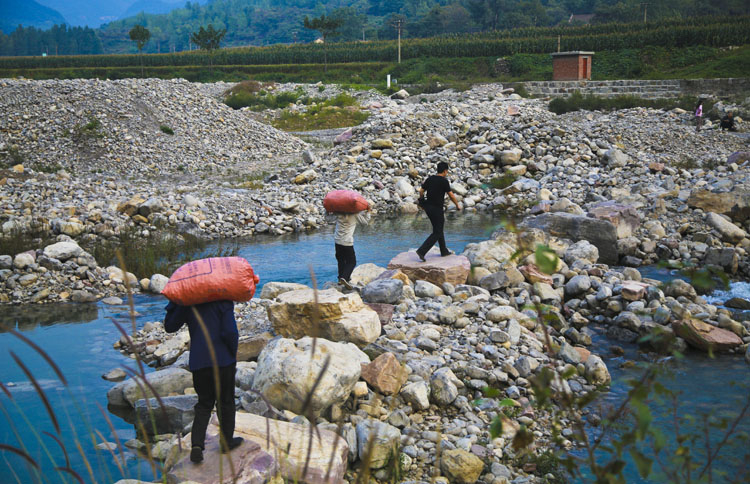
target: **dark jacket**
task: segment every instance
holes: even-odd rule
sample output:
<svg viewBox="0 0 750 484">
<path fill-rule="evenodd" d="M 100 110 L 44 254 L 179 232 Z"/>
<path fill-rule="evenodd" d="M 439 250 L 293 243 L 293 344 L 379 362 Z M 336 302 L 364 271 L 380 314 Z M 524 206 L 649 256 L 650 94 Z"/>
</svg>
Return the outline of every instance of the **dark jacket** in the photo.
<svg viewBox="0 0 750 484">
<path fill-rule="evenodd" d="M 178 331 L 183 324 L 187 324 L 191 340 L 189 362 L 189 369 L 193 371 L 214 366 L 205 336 L 193 310 L 196 309 L 207 331 L 215 353 L 218 366 L 223 367 L 236 363 L 239 336 L 234 315 L 234 303 L 230 301 L 218 301 L 191 306 L 181 306 L 170 302 L 166 307 L 166 314 L 164 322 L 165 330 L 170 333 Z"/>
</svg>

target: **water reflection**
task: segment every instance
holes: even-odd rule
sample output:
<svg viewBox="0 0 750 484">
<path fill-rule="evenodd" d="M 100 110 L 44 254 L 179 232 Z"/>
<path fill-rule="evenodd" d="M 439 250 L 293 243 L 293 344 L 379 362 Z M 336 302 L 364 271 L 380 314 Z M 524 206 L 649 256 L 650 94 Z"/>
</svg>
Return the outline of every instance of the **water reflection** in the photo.
<svg viewBox="0 0 750 484">
<path fill-rule="evenodd" d="M 58 303 L 43 305 L 23 305 L 5 306 L 0 314 L 0 332 L 6 332 L 13 328 L 22 331 L 30 331 L 35 329 L 39 326 L 48 326 L 56 324 L 75 324 L 91 322 L 98 317 L 98 308 L 96 303 Z"/>
</svg>

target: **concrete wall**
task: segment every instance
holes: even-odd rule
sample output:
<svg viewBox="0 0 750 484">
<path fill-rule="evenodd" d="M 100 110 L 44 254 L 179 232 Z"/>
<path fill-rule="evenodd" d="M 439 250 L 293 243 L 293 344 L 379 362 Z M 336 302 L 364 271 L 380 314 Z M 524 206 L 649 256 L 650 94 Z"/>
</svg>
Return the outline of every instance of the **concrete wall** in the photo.
<svg viewBox="0 0 750 484">
<path fill-rule="evenodd" d="M 614 97 L 624 95 L 631 95 L 649 99 L 660 98 L 671 98 L 686 95 L 692 96 L 709 95 L 721 98 L 750 96 L 750 78 L 725 78 L 719 79 L 661 80 L 625 80 L 603 81 L 531 81 L 517 84 L 524 84 L 529 93 L 537 96 L 566 97 L 577 91 L 584 95 L 590 94 L 605 97 Z M 513 87 L 512 83 L 507 87 Z"/>
</svg>

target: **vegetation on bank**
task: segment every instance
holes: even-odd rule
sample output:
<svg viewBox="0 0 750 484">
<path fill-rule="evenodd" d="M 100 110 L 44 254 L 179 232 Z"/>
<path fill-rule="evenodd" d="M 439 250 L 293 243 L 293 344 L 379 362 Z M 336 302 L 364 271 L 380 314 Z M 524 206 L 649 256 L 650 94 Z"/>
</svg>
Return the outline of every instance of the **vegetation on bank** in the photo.
<svg viewBox="0 0 750 484">
<path fill-rule="evenodd" d="M 150 78 L 183 78 L 193 82 L 213 82 L 217 81 L 236 82 L 248 80 L 263 82 L 317 82 L 334 83 L 365 88 L 384 87 L 387 73 L 401 85 L 421 85 L 428 91 L 439 84 L 449 87 L 465 87 L 472 83 L 489 82 L 508 82 L 552 79 L 552 60 L 549 54 L 513 54 L 498 62 L 497 57 L 425 58 L 404 60 L 400 65 L 395 62 L 369 62 L 328 64 L 327 72 L 318 64 L 236 65 L 214 65 L 212 71 L 204 65 L 145 67 L 144 76 Z M 596 51 L 593 62 L 593 80 L 620 79 L 648 79 L 746 77 L 750 71 L 750 44 L 734 48 L 717 48 L 702 46 L 671 48 L 656 46 L 608 51 Z M 23 77 L 35 79 L 62 79 L 85 78 L 116 79 L 141 77 L 140 66 L 135 65 L 128 67 L 78 67 L 26 69 L 0 69 L 0 77 Z"/>
<path fill-rule="evenodd" d="M 401 59 L 507 56 L 521 53 L 534 54 L 547 54 L 557 51 L 559 45 L 561 50 L 610 50 L 637 49 L 649 46 L 680 48 L 695 46 L 720 47 L 750 43 L 750 16 L 726 18 L 711 18 L 664 24 L 608 24 L 593 28 L 570 29 L 563 35 L 556 29 L 530 29 L 403 40 L 401 44 Z M 327 45 L 313 44 L 274 45 L 267 47 L 253 47 L 222 49 L 215 52 L 195 51 L 170 54 L 152 54 L 144 56 L 143 61 L 147 67 L 168 66 L 223 65 L 267 65 L 309 63 L 389 62 L 396 61 L 398 48 L 397 41 L 384 41 L 331 43 Z M 0 69 L 74 68 L 89 67 L 130 67 L 139 65 L 139 56 L 135 55 L 24 57 L 0 57 Z"/>
<path fill-rule="evenodd" d="M 113 53 L 135 52 L 134 46 L 127 41 L 129 31 L 135 26 L 141 26 L 152 32 L 153 36 L 145 46 L 145 52 L 155 53 L 191 50 L 195 46 L 188 35 L 210 24 L 227 30 L 226 44 L 233 46 L 264 45 L 283 43 L 310 43 L 318 36 L 303 27 L 303 18 L 323 15 L 337 24 L 335 40 L 350 41 L 395 39 L 398 34 L 394 25 L 398 22 L 402 38 L 407 39 L 482 32 L 546 29 L 554 35 L 575 35 L 576 30 L 591 22 L 590 27 L 598 29 L 601 24 L 617 22 L 626 23 L 649 19 L 651 23 L 700 22 L 713 15 L 737 16 L 750 14 L 750 4 L 742 0 L 665 0 L 648 3 L 632 0 L 359 0 L 355 3 L 338 0 L 281 0 L 271 4 L 264 0 L 213 0 L 202 5 L 192 2 L 179 5 L 173 2 L 169 13 L 157 14 L 141 13 L 110 22 L 91 32 L 100 52 Z M 0 33 L 0 55 L 38 55 L 42 52 L 72 55 L 89 53 L 94 42 L 80 45 L 74 32 L 58 30 L 63 26 L 55 26 L 53 35 L 0 14 L 0 27 L 7 35 Z M 50 21 L 61 24 L 62 16 Z M 573 19 L 570 14 L 584 14 Z M 20 22 L 26 28 L 17 28 Z"/>
</svg>

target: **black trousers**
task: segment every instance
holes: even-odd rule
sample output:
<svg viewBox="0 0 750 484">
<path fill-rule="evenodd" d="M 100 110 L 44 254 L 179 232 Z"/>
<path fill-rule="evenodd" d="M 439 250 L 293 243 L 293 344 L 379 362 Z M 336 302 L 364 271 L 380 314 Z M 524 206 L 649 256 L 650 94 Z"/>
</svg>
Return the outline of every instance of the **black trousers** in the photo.
<svg viewBox="0 0 750 484">
<path fill-rule="evenodd" d="M 213 368 L 209 367 L 192 372 L 194 388 L 198 396 L 198 402 L 194 408 L 195 415 L 192 427 L 191 436 L 192 446 L 204 448 L 206 432 L 213 408 L 218 399 L 217 410 L 221 429 L 225 442 L 229 443 L 232 440 L 235 426 L 235 402 L 234 397 L 236 364 L 219 367 L 219 388 L 220 394 L 217 399 Z"/>
<path fill-rule="evenodd" d="M 443 207 L 433 206 L 426 203 L 423 207 L 432 225 L 432 232 L 424 242 L 417 250 L 418 253 L 424 256 L 432 248 L 436 242 L 439 244 L 441 255 L 447 255 L 449 251 L 446 245 L 444 234 L 444 224 L 445 220 Z"/>
<path fill-rule="evenodd" d="M 356 265 L 356 257 L 354 247 L 335 244 L 335 256 L 338 263 L 338 275 L 339 279 L 343 279 L 349 281 L 352 273 Z"/>
</svg>

